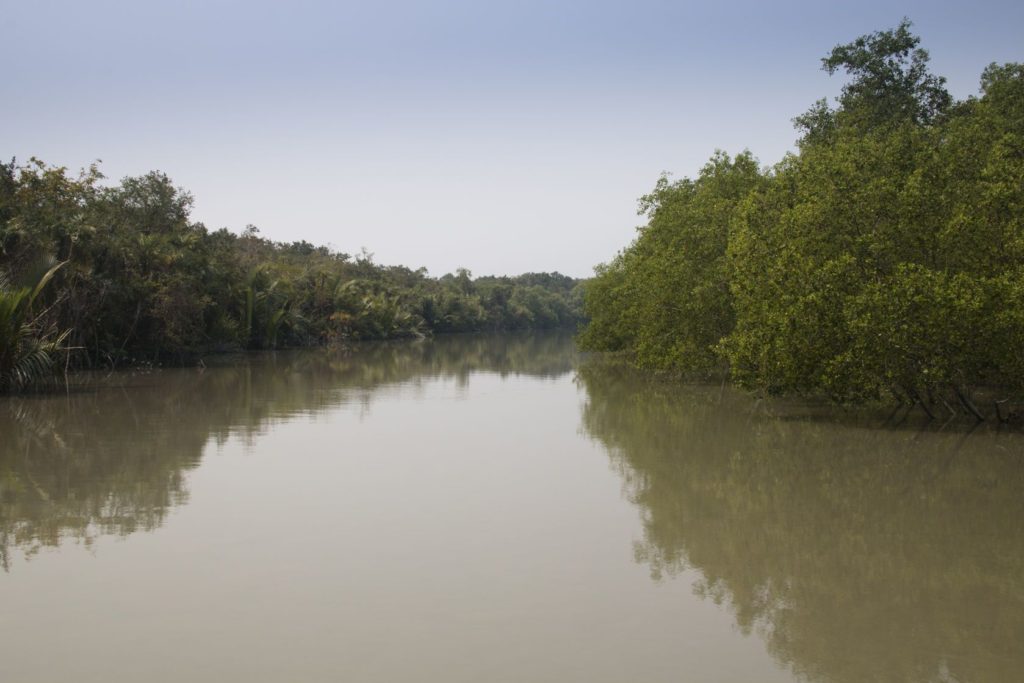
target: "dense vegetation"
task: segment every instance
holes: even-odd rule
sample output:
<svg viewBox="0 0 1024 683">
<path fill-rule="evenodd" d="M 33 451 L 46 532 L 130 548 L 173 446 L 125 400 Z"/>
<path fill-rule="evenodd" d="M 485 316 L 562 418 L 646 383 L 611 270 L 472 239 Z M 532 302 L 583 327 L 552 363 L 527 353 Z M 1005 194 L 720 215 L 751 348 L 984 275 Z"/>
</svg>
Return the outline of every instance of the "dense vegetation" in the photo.
<svg viewBox="0 0 1024 683">
<path fill-rule="evenodd" d="M 849 78 L 834 108 L 822 100 L 793 121 L 801 132 L 797 151 L 765 170 L 748 151 L 733 157 L 719 151 L 695 178 L 672 181 L 663 177 L 639 206 L 649 219 L 634 242 L 585 285 L 585 312 L 591 320 L 580 339 L 588 349 L 627 352 L 643 367 L 689 375 L 729 375 L 742 385 L 772 393 L 823 393 L 840 402 L 896 398 L 932 406 L 959 402 L 973 409 L 969 390 L 982 385 L 1024 389 L 1024 64 L 991 65 L 982 73 L 980 96 L 954 102 L 940 78 L 928 72 L 928 55 L 905 19 L 896 29 L 874 33 L 835 48 L 822 64 L 830 74 L 843 70 Z"/>
<path fill-rule="evenodd" d="M 278 243 L 262 238 L 253 226 L 239 236 L 225 229 L 211 231 L 189 218 L 193 198 L 157 171 L 107 187 L 95 166 L 77 175 L 34 159 L 26 165 L 0 164 L 0 391 L 22 388 L 46 376 L 55 364 L 113 365 L 186 360 L 214 350 L 275 348 L 453 332 L 574 326 L 580 306 L 576 280 L 556 273 L 473 279 L 467 270 L 431 279 L 424 270 L 375 264 L 367 253 L 354 257 L 304 242 Z M 58 349 L 74 349 L 71 359 L 59 357 Z"/>
</svg>

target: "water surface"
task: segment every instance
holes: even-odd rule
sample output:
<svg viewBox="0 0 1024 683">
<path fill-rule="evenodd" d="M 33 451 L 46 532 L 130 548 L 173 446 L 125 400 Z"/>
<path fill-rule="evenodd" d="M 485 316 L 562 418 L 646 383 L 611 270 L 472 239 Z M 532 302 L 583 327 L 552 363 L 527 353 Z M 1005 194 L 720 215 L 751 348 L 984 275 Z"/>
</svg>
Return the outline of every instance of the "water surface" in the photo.
<svg viewBox="0 0 1024 683">
<path fill-rule="evenodd" d="M 613 364 L 577 358 L 568 335 L 454 338 L 367 346 L 347 355 L 317 351 L 256 355 L 206 368 L 91 376 L 68 395 L 0 400 L 0 681 L 39 681 L 1014 681 L 1024 668 L 1024 437 L 992 428 L 836 413 L 796 404 L 766 404 L 718 387 L 687 387 L 655 382 Z"/>
</svg>

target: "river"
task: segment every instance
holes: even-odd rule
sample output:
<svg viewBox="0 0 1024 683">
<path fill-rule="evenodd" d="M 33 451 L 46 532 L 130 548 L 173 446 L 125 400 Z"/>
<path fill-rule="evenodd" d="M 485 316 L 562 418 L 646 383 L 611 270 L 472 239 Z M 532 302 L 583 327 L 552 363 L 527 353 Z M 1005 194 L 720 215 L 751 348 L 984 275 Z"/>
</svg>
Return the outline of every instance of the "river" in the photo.
<svg viewBox="0 0 1024 683">
<path fill-rule="evenodd" d="M 0 681 L 16 683 L 179 681 L 583 682 L 739 681 L 1016 681 L 1024 670 L 1024 434 L 987 425 L 925 422 L 918 415 L 851 413 L 798 402 L 764 402 L 720 386 L 684 386 L 655 380 L 600 358 L 580 358 L 567 334 L 452 337 L 361 346 L 350 352 L 300 351 L 220 359 L 207 367 L 82 375 L 67 394 L 0 399 Z"/>
</svg>

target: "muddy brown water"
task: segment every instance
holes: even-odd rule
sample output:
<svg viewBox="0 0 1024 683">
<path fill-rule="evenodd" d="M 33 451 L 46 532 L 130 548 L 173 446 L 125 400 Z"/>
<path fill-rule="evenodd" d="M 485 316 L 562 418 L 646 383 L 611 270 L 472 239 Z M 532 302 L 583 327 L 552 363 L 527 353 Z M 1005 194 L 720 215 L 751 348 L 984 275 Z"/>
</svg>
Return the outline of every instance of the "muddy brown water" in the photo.
<svg viewBox="0 0 1024 683">
<path fill-rule="evenodd" d="M 587 681 L 1017 681 L 1024 673 L 1024 434 L 964 422 L 945 425 L 756 400 L 729 389 L 657 383 L 624 367 L 575 353 L 570 335 L 463 336 L 364 346 L 349 354 L 305 351 L 222 359 L 204 370 L 172 369 L 84 376 L 69 394 L 0 399 L 0 682 L 217 681 Z"/>
</svg>

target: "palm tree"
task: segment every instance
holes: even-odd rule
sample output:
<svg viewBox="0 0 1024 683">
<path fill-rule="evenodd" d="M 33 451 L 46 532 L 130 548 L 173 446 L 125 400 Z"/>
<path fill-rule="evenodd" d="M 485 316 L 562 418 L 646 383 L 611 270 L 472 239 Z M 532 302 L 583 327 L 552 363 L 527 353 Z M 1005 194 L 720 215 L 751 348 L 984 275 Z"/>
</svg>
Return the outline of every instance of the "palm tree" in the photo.
<svg viewBox="0 0 1024 683">
<path fill-rule="evenodd" d="M 63 349 L 63 343 L 70 331 L 57 332 L 52 325 L 45 325 L 41 315 L 34 314 L 33 305 L 39 295 L 57 271 L 65 263 L 61 262 L 49 269 L 40 279 L 34 287 L 18 287 L 13 285 L 7 277 L 0 273 L 0 392 L 18 391 L 39 383 L 52 376 L 57 353 Z"/>
</svg>

